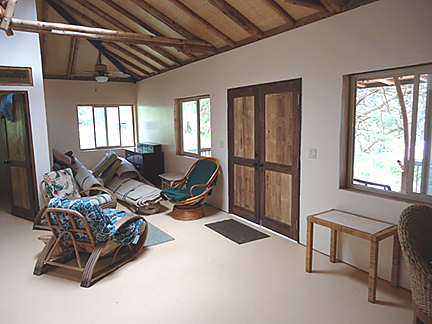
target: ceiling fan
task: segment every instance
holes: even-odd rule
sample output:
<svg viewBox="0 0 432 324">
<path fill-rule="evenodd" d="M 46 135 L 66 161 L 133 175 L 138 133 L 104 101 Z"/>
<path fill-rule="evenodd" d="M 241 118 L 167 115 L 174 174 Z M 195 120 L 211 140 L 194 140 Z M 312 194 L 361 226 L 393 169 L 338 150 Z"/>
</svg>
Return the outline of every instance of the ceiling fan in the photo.
<svg viewBox="0 0 432 324">
<path fill-rule="evenodd" d="M 120 71 L 107 71 L 107 65 L 103 64 L 102 61 L 102 54 L 99 50 L 99 56 L 97 64 L 95 66 L 95 71 L 91 73 L 93 73 L 97 82 L 102 82 L 100 83 L 107 82 L 109 78 L 109 77 L 128 78 L 132 76 L 130 75 Z"/>
</svg>

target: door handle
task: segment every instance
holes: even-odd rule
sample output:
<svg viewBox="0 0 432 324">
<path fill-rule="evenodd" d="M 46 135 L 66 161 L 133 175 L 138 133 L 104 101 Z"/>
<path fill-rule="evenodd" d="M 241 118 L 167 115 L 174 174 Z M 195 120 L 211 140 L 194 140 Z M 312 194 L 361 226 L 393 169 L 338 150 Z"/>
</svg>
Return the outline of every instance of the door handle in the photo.
<svg viewBox="0 0 432 324">
<path fill-rule="evenodd" d="M 262 162 L 258 164 L 259 167 L 263 167 L 264 165 L 264 163 Z"/>
<path fill-rule="evenodd" d="M 253 165 L 254 166 L 258 166 L 258 162 L 253 162 L 252 166 Z"/>
<path fill-rule="evenodd" d="M 9 160 L 7 159 L 3 161 L 3 164 L 8 164 L 9 162 Z"/>
</svg>

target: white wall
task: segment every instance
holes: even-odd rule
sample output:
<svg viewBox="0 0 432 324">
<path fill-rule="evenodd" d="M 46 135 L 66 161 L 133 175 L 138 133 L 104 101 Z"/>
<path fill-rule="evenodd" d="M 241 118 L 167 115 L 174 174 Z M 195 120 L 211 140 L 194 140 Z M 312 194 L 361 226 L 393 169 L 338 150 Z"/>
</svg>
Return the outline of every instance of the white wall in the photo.
<svg viewBox="0 0 432 324">
<path fill-rule="evenodd" d="M 129 104 L 136 105 L 136 85 L 128 83 L 118 82 L 98 83 L 94 81 L 45 80 L 45 91 L 49 130 L 51 148 L 56 149 L 63 153 L 72 150 L 77 158 L 86 166 L 90 169 L 94 167 L 101 158 L 103 157 L 107 150 L 80 151 L 77 121 L 77 105 L 84 104 Z M 124 156 L 124 150 L 115 150 L 119 156 Z"/>
<path fill-rule="evenodd" d="M 4 31 L 0 30 L 0 65 L 5 66 L 28 67 L 32 68 L 34 86 L 0 86 L 0 90 L 9 91 L 15 90 L 20 91 L 28 91 L 29 96 L 30 114 L 30 120 L 32 129 L 33 145 L 37 182 L 41 181 L 43 173 L 49 170 L 50 164 L 45 106 L 39 40 L 39 35 L 32 33 L 15 32 L 15 36 L 7 37 Z M 17 4 L 15 10 L 15 17 L 30 20 L 36 20 L 36 8 L 34 0 L 20 0 Z M 43 200 L 40 196 L 40 204 Z"/>
<path fill-rule="evenodd" d="M 320 211 L 336 208 L 395 223 L 407 204 L 338 189 L 339 175 L 339 143 L 342 76 L 347 74 L 428 62 L 432 62 L 432 44 L 431 40 L 432 20 L 432 0 L 382 0 L 336 16 L 169 72 L 138 83 L 138 104 L 141 133 L 140 141 L 154 141 L 164 145 L 166 172 L 185 171 L 191 163 L 189 159 L 176 156 L 174 145 L 174 122 L 173 101 L 177 98 L 210 93 L 212 109 L 212 142 L 213 156 L 220 160 L 223 175 L 211 200 L 212 204 L 224 210 L 228 210 L 227 98 L 227 89 L 248 85 L 298 78 L 302 78 L 303 84 L 301 182 L 300 205 L 300 241 L 305 244 L 306 226 L 306 216 Z M 369 261 L 369 244 L 365 241 L 341 234 L 338 258 L 368 271 Z M 388 239 L 381 243 L 378 275 L 389 280 L 392 242 Z M 328 254 L 329 248 L 329 231 L 317 226 L 314 247 Z M 318 148 L 318 156 L 316 160 L 307 158 L 307 148 Z M 401 280 L 404 287 L 409 287 L 406 270 L 403 264 Z M 225 147 L 219 147 L 222 140 Z"/>
</svg>

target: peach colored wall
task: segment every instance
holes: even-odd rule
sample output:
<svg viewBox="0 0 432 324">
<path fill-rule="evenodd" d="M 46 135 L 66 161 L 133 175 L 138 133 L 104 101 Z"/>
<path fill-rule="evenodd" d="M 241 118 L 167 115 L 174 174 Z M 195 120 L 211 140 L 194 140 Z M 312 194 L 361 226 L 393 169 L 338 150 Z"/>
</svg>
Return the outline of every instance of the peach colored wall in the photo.
<svg viewBox="0 0 432 324">
<path fill-rule="evenodd" d="M 174 118 L 173 103 L 175 98 L 206 94 L 210 94 L 212 110 L 212 142 L 213 156 L 221 161 L 222 175 L 214 194 L 208 202 L 224 210 L 228 210 L 227 96 L 227 89 L 248 85 L 298 78 L 302 78 L 303 93 L 301 148 L 300 242 L 305 244 L 306 226 L 306 216 L 320 211 L 336 208 L 396 223 L 401 212 L 408 204 L 338 189 L 339 175 L 339 140 L 342 80 L 342 75 L 379 69 L 432 62 L 432 45 L 430 32 L 432 28 L 432 0 L 382 0 L 333 17 L 172 71 L 138 83 L 138 110 L 141 133 L 140 141 L 151 141 L 163 144 L 166 157 L 166 172 L 185 171 L 192 161 L 175 155 L 174 138 Z M 340 234 L 339 258 L 367 271 L 369 264 L 369 247 L 368 242 Z M 391 259 L 391 240 L 386 240 L 381 243 L 379 262 L 379 276 L 389 280 Z M 314 248 L 329 253 L 329 230 L 317 228 Z M 318 148 L 318 159 L 307 159 L 308 148 Z M 403 265 L 402 282 L 405 287 L 409 287 L 406 270 Z"/>
<path fill-rule="evenodd" d="M 96 150 L 80 151 L 77 123 L 77 117 L 76 106 L 82 104 L 131 104 L 135 106 L 136 102 L 136 84 L 117 82 L 99 83 L 93 81 L 44 80 L 49 130 L 51 148 L 54 148 L 63 153 L 72 150 L 77 158 L 86 166 L 91 170 L 108 150 Z M 124 149 L 116 150 L 117 155 L 124 156 Z"/>
</svg>

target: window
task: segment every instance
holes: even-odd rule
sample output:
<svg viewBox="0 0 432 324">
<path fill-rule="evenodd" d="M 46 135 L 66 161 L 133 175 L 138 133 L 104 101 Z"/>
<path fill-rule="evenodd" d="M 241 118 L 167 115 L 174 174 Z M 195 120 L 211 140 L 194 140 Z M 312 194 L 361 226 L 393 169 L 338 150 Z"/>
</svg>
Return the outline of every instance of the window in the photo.
<svg viewBox="0 0 432 324">
<path fill-rule="evenodd" d="M 32 71 L 31 67 L 16 67 L 0 66 L 0 85 L 4 85 L 33 86 Z"/>
<path fill-rule="evenodd" d="M 419 66 L 375 72 L 353 75 L 344 77 L 344 97 L 343 104 L 347 118 L 342 128 L 342 136 L 348 136 L 349 140 L 345 144 L 347 162 L 342 160 L 342 172 L 346 172 L 346 176 L 341 174 L 346 180 L 342 182 L 341 186 L 383 195 L 428 203 L 432 203 L 432 163 L 431 156 L 432 134 L 432 65 Z M 342 149 L 344 146 L 342 137 Z"/>
<path fill-rule="evenodd" d="M 198 157 L 203 156 L 211 156 L 211 118 L 210 97 L 208 96 L 203 96 L 184 99 L 179 99 L 175 100 L 176 128 L 176 152 L 178 155 L 182 155 Z"/>
<path fill-rule="evenodd" d="M 135 136 L 133 114 L 133 105 L 119 105 L 99 106 L 83 105 L 77 107 L 80 148 L 83 150 L 99 148 L 126 147 L 130 147 L 135 146 Z"/>
</svg>

